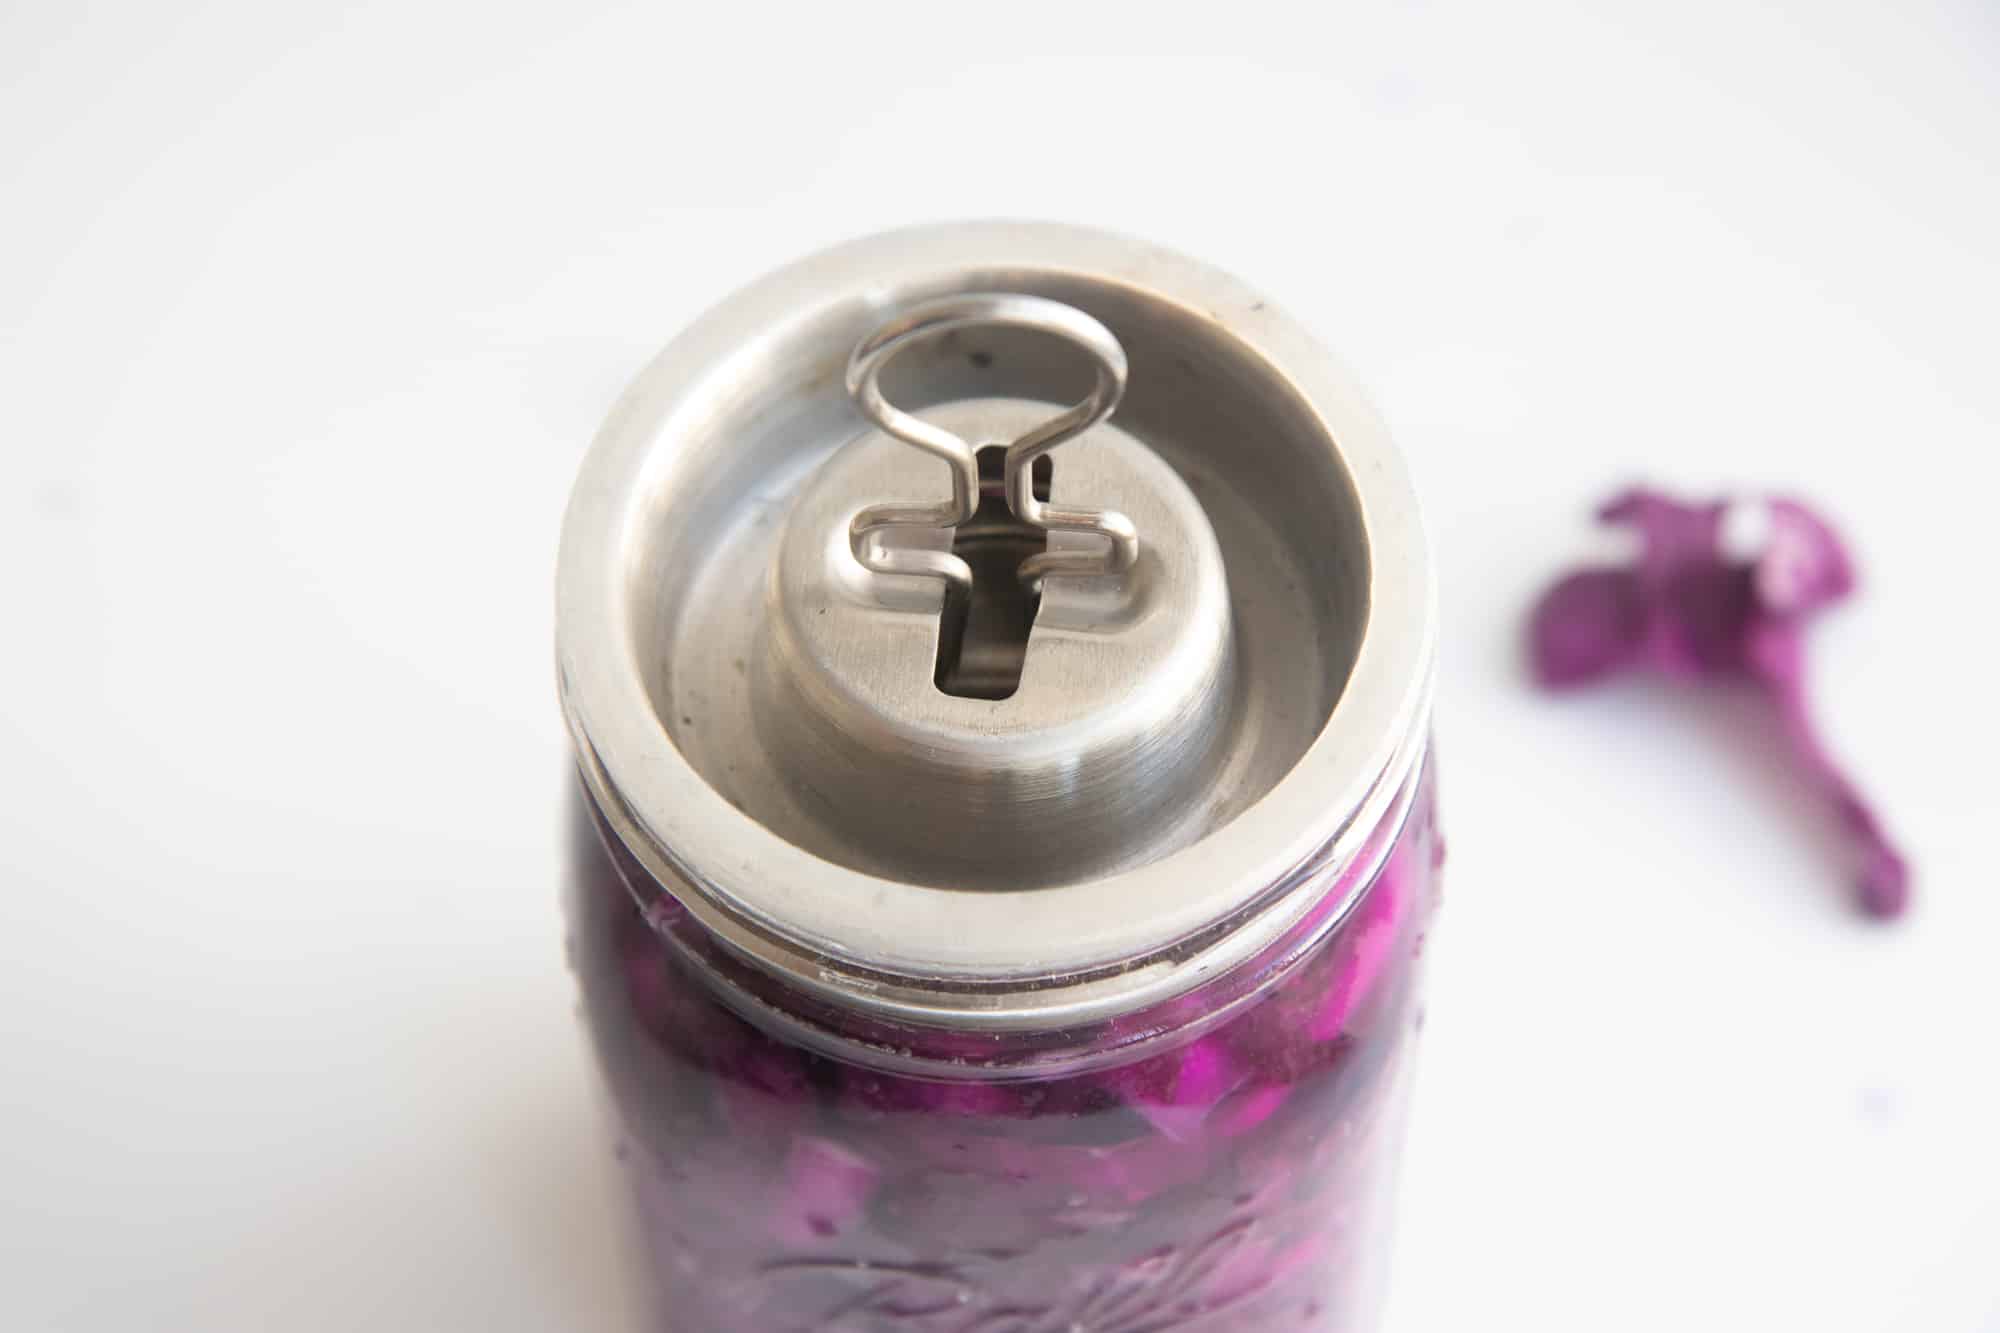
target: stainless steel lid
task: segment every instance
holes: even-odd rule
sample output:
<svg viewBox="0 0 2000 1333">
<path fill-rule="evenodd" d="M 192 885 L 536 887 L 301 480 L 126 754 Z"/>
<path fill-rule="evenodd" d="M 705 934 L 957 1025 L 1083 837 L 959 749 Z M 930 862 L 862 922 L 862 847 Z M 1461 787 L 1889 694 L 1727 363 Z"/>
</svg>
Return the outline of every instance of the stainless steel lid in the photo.
<svg viewBox="0 0 2000 1333">
<path fill-rule="evenodd" d="M 1436 620 L 1428 559 L 1409 482 L 1378 421 L 1323 351 L 1294 323 L 1232 280 L 1190 260 L 1114 235 L 1054 225 L 985 223 L 928 227 L 865 238 L 785 268 L 722 303 L 674 342 L 627 392 L 585 460 L 565 523 L 558 586 L 558 653 L 564 702 L 587 783 L 619 838 L 733 952 L 819 997 L 883 1018 L 999 1030 L 1065 1025 L 1148 1007 L 1258 953 L 1295 924 L 1391 810 L 1421 752 L 1429 707 Z"/>
</svg>

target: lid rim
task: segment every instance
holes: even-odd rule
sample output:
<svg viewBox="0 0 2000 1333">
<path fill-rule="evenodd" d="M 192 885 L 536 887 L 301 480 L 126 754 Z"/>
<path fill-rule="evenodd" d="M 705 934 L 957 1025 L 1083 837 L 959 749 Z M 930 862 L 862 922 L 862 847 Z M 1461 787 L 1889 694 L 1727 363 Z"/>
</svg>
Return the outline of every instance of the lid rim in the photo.
<svg viewBox="0 0 2000 1333">
<path fill-rule="evenodd" d="M 1304 864 L 1352 861 L 1422 758 L 1435 671 L 1436 606 L 1428 555 L 1409 480 L 1379 421 L 1339 367 L 1300 327 L 1233 279 L 1194 261 L 1110 234 L 1054 224 L 971 223 L 893 231 L 840 245 L 765 277 L 702 316 L 642 373 L 611 413 L 584 463 L 565 519 L 557 594 L 558 666 L 566 715 L 587 787 L 621 840 L 648 871 L 682 887 L 687 907 L 736 954 L 816 993 L 898 1020 L 1001 1029 L 1128 1012 L 1183 992 L 1282 934 L 1338 876 L 1313 876 L 1319 887 L 1303 903 L 1277 890 Z M 1356 492 L 1369 552 L 1368 613 L 1347 683 L 1318 734 L 1286 775 L 1226 826 L 1155 862 L 1088 882 L 1097 910 L 1079 913 L 1073 885 L 1018 894 L 977 895 L 879 878 L 826 861 L 791 844 L 721 800 L 667 738 L 631 723 L 652 714 L 622 612 L 621 556 L 638 513 L 620 503 L 642 482 L 658 440 L 719 368 L 778 323 L 859 299 L 886 308 L 926 282 L 1008 268 L 1102 276 L 1201 309 L 1292 384 L 1324 425 Z M 921 955 L 868 920 L 940 921 L 947 912 L 951 930 L 931 933 Z M 1028 964 L 1005 944 L 1039 925 L 1060 947 L 1038 949 Z M 980 923 L 1006 917 L 1017 929 L 997 935 Z M 869 909 L 842 916 L 840 902 Z"/>
</svg>

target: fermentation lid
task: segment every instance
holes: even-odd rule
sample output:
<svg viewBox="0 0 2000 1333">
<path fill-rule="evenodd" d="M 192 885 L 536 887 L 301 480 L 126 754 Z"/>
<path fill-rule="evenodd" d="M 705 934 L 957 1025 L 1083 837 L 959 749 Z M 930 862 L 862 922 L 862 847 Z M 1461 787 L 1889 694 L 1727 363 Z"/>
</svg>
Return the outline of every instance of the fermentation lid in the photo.
<svg viewBox="0 0 2000 1333">
<path fill-rule="evenodd" d="M 1423 746 L 1436 621 L 1428 560 L 1407 478 L 1379 423 L 1322 350 L 1275 308 L 1212 269 L 1128 239 L 1064 226 L 990 223 L 935 226 L 866 238 L 783 269 L 724 302 L 676 340 L 627 392 L 585 460 L 565 523 L 558 589 L 558 656 L 565 705 L 587 784 L 620 840 L 733 951 L 792 984 L 878 1017 L 997 1029 L 1057 1025 L 1132 1011 L 1185 990 L 1283 935 L 1391 810 Z M 1075 431 L 1033 460 L 1052 418 Z M 997 581 L 1047 545 L 1017 586 Z M 950 551 L 976 567 L 969 598 Z"/>
</svg>

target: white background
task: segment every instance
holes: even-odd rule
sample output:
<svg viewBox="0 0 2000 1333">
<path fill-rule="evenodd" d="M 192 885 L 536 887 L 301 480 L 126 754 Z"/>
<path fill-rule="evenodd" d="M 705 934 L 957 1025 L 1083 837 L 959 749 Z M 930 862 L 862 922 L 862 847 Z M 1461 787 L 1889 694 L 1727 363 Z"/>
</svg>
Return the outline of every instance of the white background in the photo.
<svg viewBox="0 0 2000 1333">
<path fill-rule="evenodd" d="M 551 683 L 550 586 L 558 518 L 577 457 L 622 384 L 683 322 L 762 270 L 841 237 L 920 219 L 1035 214 L 1135 231 L 1238 271 L 1316 329 L 1371 387 L 1413 462 L 1439 547 L 1448 643 L 1440 715 L 1452 858 L 1398 1253 L 1392 1330 L 2000 1329 L 2000 884 L 1995 884 L 1994 511 L 2000 429 L 2000 13 L 1990 4 L 1407 4 L 1384 8 L 1039 4 L 867 7 L 10 3 L 0 16 L 0 1323 L 10 1330 L 622 1330 L 627 1262 L 555 915 L 565 750 Z M 1702 493 L 1737 485 L 1797 488 L 1848 527 L 1867 585 L 1815 633 L 1816 690 L 1833 741 L 1877 794 L 1919 866 L 1917 911 L 1891 928 L 1858 920 L 1779 766 L 1700 699 L 1643 685 L 1553 702 L 1526 689 L 1517 662 L 1521 610 L 1562 563 L 1601 548 L 1584 515 L 1606 490 L 1640 477 Z"/>
</svg>

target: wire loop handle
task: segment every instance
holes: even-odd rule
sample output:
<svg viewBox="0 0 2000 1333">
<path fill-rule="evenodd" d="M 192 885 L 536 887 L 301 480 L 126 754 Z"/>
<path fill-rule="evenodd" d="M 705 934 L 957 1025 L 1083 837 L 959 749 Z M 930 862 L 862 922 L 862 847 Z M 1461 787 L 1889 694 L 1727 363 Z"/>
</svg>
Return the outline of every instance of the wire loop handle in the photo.
<svg viewBox="0 0 2000 1333">
<path fill-rule="evenodd" d="M 1033 464 L 1038 458 L 1111 416 L 1122 398 L 1129 369 L 1124 349 L 1106 326 L 1081 310 L 1046 298 L 1010 293 L 977 293 L 944 298 L 912 306 L 878 328 L 853 349 L 846 372 L 846 387 L 862 414 L 889 435 L 945 461 L 951 469 L 952 497 L 929 505 L 887 504 L 864 508 L 852 521 L 849 540 L 857 561 L 874 572 L 939 577 L 961 592 L 970 590 L 972 574 L 964 560 L 948 551 L 888 544 L 880 536 L 892 528 L 954 528 L 974 517 L 979 501 L 977 451 L 971 443 L 888 402 L 878 382 L 888 362 L 915 343 L 970 327 L 999 326 L 1027 329 L 1059 337 L 1091 356 L 1095 384 L 1087 397 L 1006 445 L 1003 485 L 1009 507 L 1021 521 L 1043 530 L 1090 533 L 1107 538 L 1106 550 L 1043 551 L 1021 563 L 1020 577 L 1032 586 L 1050 574 L 1083 576 L 1123 574 L 1137 562 L 1138 538 L 1131 520 L 1117 511 L 1044 503 L 1033 494 Z"/>
</svg>

